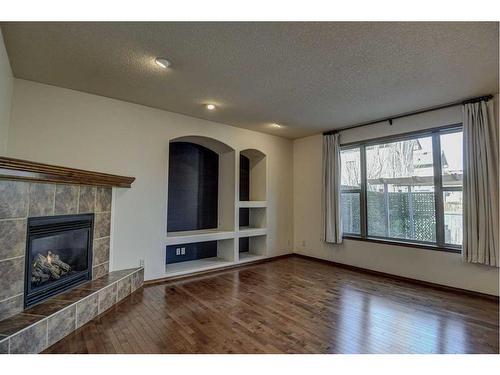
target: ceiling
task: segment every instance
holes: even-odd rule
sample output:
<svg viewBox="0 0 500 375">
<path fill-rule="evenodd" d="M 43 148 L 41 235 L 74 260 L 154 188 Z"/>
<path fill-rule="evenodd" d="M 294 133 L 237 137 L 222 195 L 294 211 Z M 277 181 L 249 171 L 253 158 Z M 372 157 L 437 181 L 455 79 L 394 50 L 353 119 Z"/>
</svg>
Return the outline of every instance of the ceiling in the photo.
<svg viewBox="0 0 500 375">
<path fill-rule="evenodd" d="M 381 23 L 358 22 L 246 23 L 203 22 L 33 23 L 1 23 L 7 50 L 15 77 L 110 97 L 240 127 L 293 138 L 479 95 L 499 92 L 499 49 L 498 26 L 497 22 Z M 162 69 L 153 62 L 159 56 L 168 58 L 173 65 L 167 70 Z M 202 104 L 217 103 L 217 111 L 209 112 Z M 270 123 L 279 123 L 285 126 L 279 129 L 271 127 Z"/>
</svg>

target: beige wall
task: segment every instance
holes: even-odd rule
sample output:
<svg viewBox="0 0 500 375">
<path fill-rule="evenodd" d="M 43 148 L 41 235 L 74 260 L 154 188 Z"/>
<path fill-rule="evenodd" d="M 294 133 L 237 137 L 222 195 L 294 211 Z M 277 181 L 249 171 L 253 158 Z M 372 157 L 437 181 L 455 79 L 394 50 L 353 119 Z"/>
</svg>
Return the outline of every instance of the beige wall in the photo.
<svg viewBox="0 0 500 375">
<path fill-rule="evenodd" d="M 13 84 L 13 77 L 9 61 L 5 47 L 2 34 L 0 29 L 0 155 L 6 155 L 8 132 L 10 120 L 11 103 Z"/>
<path fill-rule="evenodd" d="M 146 279 L 162 277 L 164 273 L 168 148 L 168 140 L 186 135 L 203 135 L 219 139 L 237 150 L 256 148 L 268 155 L 268 218 L 270 255 L 275 255 L 290 252 L 293 246 L 296 252 L 339 262 L 456 287 L 498 295 L 498 269 L 462 263 L 460 255 L 434 251 L 359 242 L 346 240 L 342 246 L 325 245 L 321 240 L 321 135 L 304 138 L 292 142 L 285 139 L 106 98 L 22 80 L 15 80 L 8 151 L 9 156 L 112 173 L 135 176 L 137 180 L 131 189 L 114 189 L 114 200 L 112 269 L 137 266 L 140 258 L 146 261 Z M 342 143 L 461 122 L 461 115 L 458 107 L 395 121 L 392 127 L 382 124 L 342 133 Z"/>
<path fill-rule="evenodd" d="M 398 246 L 369 243 L 346 239 L 342 245 L 329 245 L 321 241 L 321 190 L 322 134 L 294 140 L 294 251 L 298 253 L 383 272 L 441 284 L 495 295 L 499 295 L 499 273 L 498 268 L 463 263 L 460 255 L 449 253 Z M 341 142 L 345 143 L 354 141 L 461 122 L 460 106 L 394 121 L 393 127 L 386 124 L 375 125 L 344 132 L 341 137 Z"/>
<path fill-rule="evenodd" d="M 246 130 L 116 100 L 22 80 L 15 79 L 8 150 L 9 156 L 42 162 L 137 177 L 131 189 L 114 189 L 112 235 L 112 270 L 138 266 L 140 259 L 145 259 L 146 280 L 163 277 L 165 270 L 166 208 L 167 184 L 168 148 L 170 139 L 188 135 L 198 135 L 216 138 L 238 151 L 249 148 L 258 149 L 267 155 L 268 176 L 267 211 L 269 255 L 278 255 L 292 251 L 292 175 L 293 143 L 287 139 Z"/>
</svg>

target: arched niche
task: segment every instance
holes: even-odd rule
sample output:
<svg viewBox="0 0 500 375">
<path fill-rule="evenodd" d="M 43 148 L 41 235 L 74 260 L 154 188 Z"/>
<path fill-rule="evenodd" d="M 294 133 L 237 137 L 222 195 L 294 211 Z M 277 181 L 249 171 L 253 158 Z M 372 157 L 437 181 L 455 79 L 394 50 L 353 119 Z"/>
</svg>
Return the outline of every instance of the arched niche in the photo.
<svg viewBox="0 0 500 375">
<path fill-rule="evenodd" d="M 188 231 L 207 230 L 234 230 L 235 180 L 235 152 L 233 148 L 218 140 L 209 137 L 189 135 L 180 137 L 170 140 L 169 145 L 167 221 L 167 233 Z"/>
<path fill-rule="evenodd" d="M 234 149 L 222 142 L 213 138 L 202 136 L 191 135 L 187 136 L 184 136 L 172 139 L 169 143 L 180 142 L 184 142 L 196 144 L 211 150 L 215 152 L 220 155 L 227 153 L 234 152 Z"/>
</svg>

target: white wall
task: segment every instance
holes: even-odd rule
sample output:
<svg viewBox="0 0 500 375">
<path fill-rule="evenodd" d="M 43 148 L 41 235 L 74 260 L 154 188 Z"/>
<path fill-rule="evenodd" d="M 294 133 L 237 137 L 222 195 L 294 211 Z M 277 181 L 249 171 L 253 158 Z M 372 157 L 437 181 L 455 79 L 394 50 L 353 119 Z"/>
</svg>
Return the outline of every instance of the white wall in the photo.
<svg viewBox="0 0 500 375">
<path fill-rule="evenodd" d="M 7 151 L 7 146 L 8 132 L 10 120 L 11 103 L 13 84 L 13 77 L 2 34 L 0 29 L 0 155 L 5 155 Z"/>
<path fill-rule="evenodd" d="M 321 239 L 321 196 L 322 134 L 294 140 L 294 251 L 298 253 L 350 265 L 431 282 L 490 294 L 499 295 L 499 268 L 463 263 L 460 255 L 449 253 L 398 246 L 377 244 L 346 239 L 342 245 L 325 244 Z M 353 142 L 361 140 L 462 122 L 460 106 L 448 109 L 424 114 L 394 121 L 394 125 L 379 124 L 343 132 L 341 136 L 341 143 Z"/>
<path fill-rule="evenodd" d="M 131 189 L 114 189 L 114 211 L 112 227 L 113 238 L 112 262 L 113 270 L 138 266 L 140 258 L 145 258 L 146 279 L 160 278 L 164 276 L 168 149 L 170 139 L 190 135 L 211 136 L 238 150 L 253 148 L 260 150 L 267 155 L 268 175 L 268 245 L 270 255 L 278 255 L 292 251 L 292 175 L 293 143 L 287 139 L 246 130 L 116 100 L 22 80 L 15 79 L 8 149 L 8 156 L 53 164 L 136 177 Z"/>
</svg>

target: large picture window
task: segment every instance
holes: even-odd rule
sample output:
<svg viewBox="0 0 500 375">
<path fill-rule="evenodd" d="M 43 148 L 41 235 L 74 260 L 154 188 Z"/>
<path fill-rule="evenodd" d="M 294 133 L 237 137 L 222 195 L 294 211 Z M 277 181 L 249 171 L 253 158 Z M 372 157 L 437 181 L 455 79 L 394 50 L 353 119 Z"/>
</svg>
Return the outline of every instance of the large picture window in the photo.
<svg viewBox="0 0 500 375">
<path fill-rule="evenodd" d="M 341 213 L 344 236 L 429 245 L 433 247 L 459 251 L 462 243 L 462 201 L 463 147 L 461 127 L 437 129 L 420 133 L 343 146 L 341 153 Z"/>
</svg>

